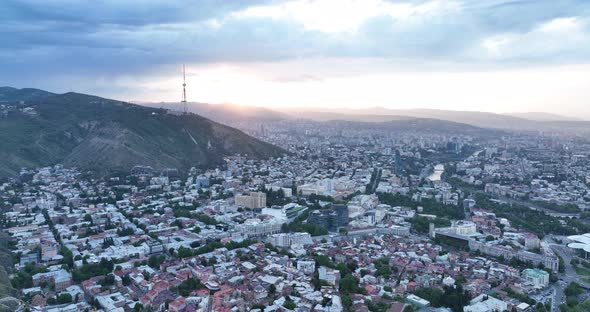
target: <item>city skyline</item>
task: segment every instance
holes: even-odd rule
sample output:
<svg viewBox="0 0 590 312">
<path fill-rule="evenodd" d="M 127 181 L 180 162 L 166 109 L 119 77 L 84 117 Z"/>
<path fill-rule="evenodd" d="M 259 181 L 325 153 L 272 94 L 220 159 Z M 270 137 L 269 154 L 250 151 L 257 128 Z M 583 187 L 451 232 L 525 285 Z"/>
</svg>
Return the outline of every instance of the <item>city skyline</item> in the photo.
<svg viewBox="0 0 590 312">
<path fill-rule="evenodd" d="M 0 311 L 217 312 L 573 312 L 590 311 L 590 61 L 590 0 L 105 0 L 98 2 L 66 0 L 7 0 L 0 2 L 0 238 Z"/>
</svg>

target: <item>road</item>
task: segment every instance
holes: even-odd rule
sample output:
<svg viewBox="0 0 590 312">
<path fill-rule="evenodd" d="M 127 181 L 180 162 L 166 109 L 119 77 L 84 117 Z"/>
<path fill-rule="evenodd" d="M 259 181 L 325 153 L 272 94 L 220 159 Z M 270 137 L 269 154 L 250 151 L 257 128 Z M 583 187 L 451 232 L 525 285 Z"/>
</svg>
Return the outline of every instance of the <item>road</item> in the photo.
<svg viewBox="0 0 590 312">
<path fill-rule="evenodd" d="M 565 272 L 559 274 L 560 280 L 552 286 L 553 291 L 552 312 L 560 312 L 559 305 L 565 302 L 564 289 L 572 282 L 576 282 L 586 289 L 590 289 L 590 284 L 586 283 L 581 280 L 571 264 L 571 259 L 576 256 L 571 249 L 564 245 L 554 243 L 553 238 L 555 237 L 561 240 L 566 240 L 566 238 L 561 236 L 547 235 L 543 239 L 550 247 L 555 254 L 563 258 L 564 262 Z"/>
</svg>

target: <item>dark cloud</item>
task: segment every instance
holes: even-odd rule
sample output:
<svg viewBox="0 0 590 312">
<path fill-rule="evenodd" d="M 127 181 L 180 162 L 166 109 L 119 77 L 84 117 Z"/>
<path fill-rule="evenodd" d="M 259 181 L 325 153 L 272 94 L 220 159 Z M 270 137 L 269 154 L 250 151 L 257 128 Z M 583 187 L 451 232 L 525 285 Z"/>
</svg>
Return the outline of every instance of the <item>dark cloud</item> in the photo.
<svg viewBox="0 0 590 312">
<path fill-rule="evenodd" d="M 62 1 L 4 0 L 0 6 L 0 14 L 3 20 L 0 26 L 0 85 L 30 86 L 43 87 L 72 80 L 83 80 L 88 86 L 98 79 L 111 79 L 122 75 L 153 74 L 166 67 L 182 63 L 273 61 L 309 57 L 376 57 L 414 60 L 429 59 L 462 62 L 483 62 L 488 61 L 471 51 L 486 37 L 503 33 L 526 33 L 543 23 L 559 17 L 579 16 L 587 20 L 590 15 L 590 2 L 583 0 L 522 1 L 494 0 L 462 0 L 462 10 L 415 20 L 409 23 L 386 16 L 376 16 L 365 21 L 356 32 L 343 34 L 324 33 L 316 30 L 309 30 L 297 21 L 262 17 L 230 18 L 229 14 L 254 5 L 272 4 L 278 1 L 219 1 L 215 0 L 183 1 L 174 0 L 160 1 L 125 1 L 113 0 L 97 2 Z M 587 48 L 579 51 L 562 51 L 560 55 L 542 54 L 534 62 L 569 61 L 588 61 Z M 521 52 L 513 61 L 526 62 Z M 428 1 L 404 1 L 414 5 Z"/>
<path fill-rule="evenodd" d="M 229 12 L 239 10 L 254 5 L 269 4 L 277 1 L 271 0 L 233 0 L 229 1 L 207 0 L 190 1 L 176 0 L 130 0 L 124 1 L 116 0 L 94 1 L 60 0 L 47 0 L 43 1 L 31 0 L 4 0 L 0 9 L 0 13 L 3 17 L 3 22 L 14 21 L 25 23 L 30 22 L 61 22 L 77 24 L 100 25 L 108 24 L 136 26 L 159 24 L 164 24 L 203 20 L 222 16 Z"/>
</svg>

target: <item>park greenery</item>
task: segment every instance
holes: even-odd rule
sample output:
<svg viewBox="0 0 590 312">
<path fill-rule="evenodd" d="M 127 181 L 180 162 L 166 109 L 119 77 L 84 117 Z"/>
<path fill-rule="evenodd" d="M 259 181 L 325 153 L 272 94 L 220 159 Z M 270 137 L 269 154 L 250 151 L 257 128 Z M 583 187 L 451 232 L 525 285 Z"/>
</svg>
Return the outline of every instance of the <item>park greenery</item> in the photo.
<svg viewBox="0 0 590 312">
<path fill-rule="evenodd" d="M 206 288 L 204 284 L 201 283 L 201 281 L 195 278 L 191 277 L 179 284 L 177 288 L 178 292 L 181 296 L 188 297 L 192 291 Z"/>
<path fill-rule="evenodd" d="M 524 302 L 532 306 L 536 305 L 536 301 L 522 293 L 516 292 L 511 288 L 510 287 L 506 287 L 502 289 L 509 297 L 516 299 L 519 301 Z"/>
<path fill-rule="evenodd" d="M 378 193 L 379 201 L 382 203 L 389 205 L 393 207 L 398 206 L 409 207 L 413 208 L 422 207 L 422 213 L 427 214 L 434 215 L 440 218 L 445 218 L 453 220 L 461 220 L 465 218 L 464 210 L 461 206 L 449 205 L 445 205 L 433 199 L 424 199 L 419 202 L 413 201 L 410 196 L 400 194 L 382 193 Z"/>
<path fill-rule="evenodd" d="M 250 240 L 244 240 L 240 243 L 232 241 L 225 244 L 218 241 L 214 241 L 206 244 L 196 249 L 187 248 L 182 245 L 176 252 L 176 256 L 179 258 L 185 258 L 189 257 L 203 254 L 211 252 L 217 249 L 225 247 L 229 250 L 232 250 L 240 248 L 244 248 L 256 243 L 256 241 Z"/>
<path fill-rule="evenodd" d="M 448 307 L 455 311 L 463 311 L 463 307 L 469 304 L 470 296 L 467 291 L 464 291 L 462 286 L 459 282 L 455 287 L 451 287 L 445 286 L 442 290 L 438 288 L 420 288 L 416 290 L 415 295 L 424 299 L 430 301 L 431 305 L 435 307 Z"/>
<path fill-rule="evenodd" d="M 571 203 L 565 204 L 555 204 L 550 202 L 542 201 L 533 201 L 534 204 L 540 207 L 557 212 L 564 213 L 578 213 L 580 212 L 580 208 L 575 204 Z"/>
<path fill-rule="evenodd" d="M 80 267 L 72 271 L 72 277 L 74 281 L 79 282 L 83 281 L 96 276 L 104 276 L 108 274 L 113 271 L 114 266 L 114 262 L 112 260 L 108 260 L 102 257 L 99 263 L 85 263 Z"/>
<path fill-rule="evenodd" d="M 366 290 L 359 285 L 359 279 L 352 274 L 358 267 L 358 263 L 354 262 L 341 263 L 335 264 L 329 256 L 316 254 L 312 254 L 312 255 L 316 263 L 316 267 L 325 266 L 330 268 L 339 270 L 341 277 L 339 284 L 339 288 L 343 307 L 349 311 L 352 306 L 352 301 L 351 294 L 366 294 Z M 312 283 L 318 291 L 323 286 L 327 286 L 326 282 L 319 279 L 318 271 L 316 271 L 313 277 Z"/>
<path fill-rule="evenodd" d="M 561 304 L 559 307 L 561 312 L 583 312 L 590 311 L 590 300 L 588 300 L 581 302 L 578 301 L 579 297 L 586 291 L 578 283 L 572 282 L 564 290 L 564 294 L 566 295 L 566 299 L 565 303 Z"/>
<path fill-rule="evenodd" d="M 412 224 L 412 229 L 418 233 L 427 234 L 429 230 L 429 224 L 432 223 L 437 227 L 446 227 L 451 225 L 450 219 L 442 218 L 438 218 L 432 219 L 425 217 L 419 216 L 415 216 L 408 221 Z"/>
<path fill-rule="evenodd" d="M 541 238 L 550 233 L 560 235 L 572 235 L 578 233 L 578 230 L 568 225 L 562 225 L 559 220 L 546 214 L 542 211 L 537 210 L 533 210 L 527 206 L 519 204 L 500 203 L 492 200 L 490 195 L 481 193 L 477 193 L 475 197 L 478 206 L 491 210 L 495 213 L 497 217 L 509 219 L 512 226 L 537 234 Z"/>
<path fill-rule="evenodd" d="M 261 191 L 265 193 L 266 195 L 267 206 L 272 206 L 276 205 L 283 206 L 291 202 L 290 200 L 285 197 L 285 194 L 282 188 L 277 190 L 278 191 L 274 191 L 271 189 L 266 189 L 264 186 Z"/>
<path fill-rule="evenodd" d="M 34 266 L 33 264 L 27 263 L 24 268 L 16 272 L 12 280 L 12 286 L 17 289 L 20 289 L 33 287 L 32 276 L 38 273 L 44 273 L 48 271 L 46 267 L 42 266 Z"/>
<path fill-rule="evenodd" d="M 199 213 L 194 212 L 194 207 L 185 207 L 177 206 L 173 208 L 173 212 L 175 217 L 178 218 L 184 217 L 185 218 L 192 218 L 197 220 L 207 225 L 216 225 L 220 223 L 212 217 L 206 214 L 201 212 Z"/>
<path fill-rule="evenodd" d="M 160 265 L 165 261 L 166 261 L 166 256 L 162 254 L 163 255 L 153 255 L 149 257 L 148 261 L 148 265 L 153 268 L 155 269 L 159 269 Z"/>
</svg>

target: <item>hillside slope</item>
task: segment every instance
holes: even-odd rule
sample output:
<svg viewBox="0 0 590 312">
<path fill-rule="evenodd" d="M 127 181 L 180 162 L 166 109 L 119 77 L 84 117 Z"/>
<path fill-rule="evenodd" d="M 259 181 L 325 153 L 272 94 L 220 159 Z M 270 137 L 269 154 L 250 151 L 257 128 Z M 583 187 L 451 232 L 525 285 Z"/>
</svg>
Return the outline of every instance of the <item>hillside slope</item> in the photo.
<svg viewBox="0 0 590 312">
<path fill-rule="evenodd" d="M 285 119 L 289 117 L 285 114 L 263 107 L 247 106 L 232 104 L 213 104 L 189 102 L 187 106 L 188 111 L 225 124 L 230 123 L 233 121 L 243 121 L 247 120 L 262 121 L 276 120 Z M 141 105 L 156 108 L 165 108 L 178 111 L 182 111 L 184 109 L 180 103 L 160 102 L 162 103 L 136 103 Z"/>
<path fill-rule="evenodd" d="M 25 88 L 19 89 L 11 87 L 0 87 L 0 102 L 26 101 L 42 99 L 56 94 L 46 91 L 37 89 L 29 88 Z"/>
<path fill-rule="evenodd" d="M 397 120 L 402 116 L 414 118 L 420 118 L 444 120 L 452 122 L 466 124 L 478 127 L 487 128 L 510 129 L 517 127 L 532 127 L 537 124 L 535 121 L 504 115 L 484 112 L 470 111 L 457 111 L 429 109 L 391 109 L 380 107 L 372 107 L 363 109 L 309 109 L 308 114 L 312 118 L 316 118 L 312 114 L 319 111 L 319 115 L 338 113 L 343 119 L 354 121 L 360 121 L 381 122 L 391 120 Z M 291 115 L 298 117 L 298 112 Z"/>
<path fill-rule="evenodd" d="M 380 130 L 384 132 L 411 132 L 415 133 L 424 132 L 441 134 L 454 136 L 455 135 L 468 135 L 477 136 L 481 138 L 488 137 L 496 137 L 505 133 L 503 130 L 481 128 L 465 124 L 436 119 L 424 118 L 398 117 L 397 119 L 385 121 L 359 121 L 337 120 L 325 121 L 323 123 L 345 129 L 357 131 L 370 130 Z"/>
<path fill-rule="evenodd" d="M 236 154 L 241 154 L 253 158 L 263 158 L 279 156 L 284 151 L 274 146 L 251 137 L 238 130 L 217 123 L 198 115 L 173 115 L 161 110 L 88 95 L 73 93 L 59 95 L 52 95 L 39 99 L 28 101 L 23 104 L 15 103 L 0 118 L 0 177 L 17 173 L 20 167 L 31 167 L 49 165 L 57 163 L 105 172 L 113 170 L 127 170 L 136 165 L 147 165 L 157 168 L 172 168 L 186 169 L 192 166 L 207 167 L 221 163 L 224 156 Z"/>
<path fill-rule="evenodd" d="M 505 114 L 514 117 L 520 118 L 537 121 L 583 121 L 583 119 L 566 116 L 556 114 L 541 112 L 527 112 L 523 113 L 515 113 Z"/>
<path fill-rule="evenodd" d="M 495 129 L 512 131 L 539 132 L 547 132 L 558 134 L 573 135 L 579 137 L 587 137 L 590 133 L 590 121 L 570 119 L 566 117 L 560 118 L 555 115 L 544 113 L 527 114 L 528 118 L 523 115 L 506 115 L 486 112 L 427 109 L 391 109 L 380 107 L 374 107 L 362 109 L 351 109 L 315 108 L 311 107 L 303 110 L 287 109 L 283 111 L 292 118 L 305 118 L 320 121 L 339 119 L 340 120 L 371 122 L 380 122 L 400 120 L 404 118 L 435 119 L 470 125 L 481 128 Z"/>
</svg>

